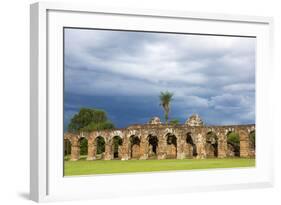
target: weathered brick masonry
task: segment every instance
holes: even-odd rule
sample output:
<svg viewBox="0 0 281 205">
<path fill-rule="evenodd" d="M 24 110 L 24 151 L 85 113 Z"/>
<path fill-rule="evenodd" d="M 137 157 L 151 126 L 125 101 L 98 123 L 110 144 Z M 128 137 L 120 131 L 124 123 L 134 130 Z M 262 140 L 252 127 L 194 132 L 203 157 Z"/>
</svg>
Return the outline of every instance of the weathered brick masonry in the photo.
<svg viewBox="0 0 281 205">
<path fill-rule="evenodd" d="M 255 125 L 238 125 L 216 126 L 205 126 L 201 120 L 195 115 L 190 118 L 185 124 L 181 125 L 162 124 L 157 118 L 156 122 L 152 120 L 149 124 L 139 125 L 133 125 L 123 129 L 119 129 L 99 131 L 95 131 L 88 133 L 79 133 L 81 134 L 67 133 L 64 134 L 64 140 L 69 140 L 71 144 L 71 160 L 78 160 L 80 156 L 80 143 L 83 138 L 88 139 L 88 153 L 87 160 L 95 160 L 97 156 L 97 138 L 100 137 L 104 138 L 105 144 L 105 151 L 101 157 L 105 160 L 110 160 L 115 158 L 123 160 L 128 160 L 134 158 L 143 160 L 151 158 L 160 159 L 174 158 L 178 159 L 193 158 L 203 159 L 209 157 L 213 157 L 224 158 L 228 156 L 233 156 L 232 148 L 227 142 L 227 133 L 232 132 L 239 133 L 240 147 L 239 157 L 249 157 L 254 155 L 253 150 L 250 149 L 250 133 L 255 130 Z M 120 138 L 122 142 L 118 147 L 118 149 L 114 149 L 114 144 L 113 142 L 116 137 Z M 114 153 L 114 150 L 118 150 L 118 153 Z"/>
</svg>

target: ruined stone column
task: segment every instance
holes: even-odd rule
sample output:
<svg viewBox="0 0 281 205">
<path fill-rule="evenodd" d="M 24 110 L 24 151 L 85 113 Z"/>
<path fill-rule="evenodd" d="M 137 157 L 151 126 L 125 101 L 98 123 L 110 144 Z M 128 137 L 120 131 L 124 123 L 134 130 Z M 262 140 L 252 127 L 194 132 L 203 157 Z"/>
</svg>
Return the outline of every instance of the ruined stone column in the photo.
<svg viewBox="0 0 281 205">
<path fill-rule="evenodd" d="M 72 137 L 71 140 L 71 161 L 75 161 L 79 160 L 80 156 L 80 142 L 78 137 Z"/>
<path fill-rule="evenodd" d="M 186 155 L 184 151 L 184 137 L 181 133 L 181 135 L 177 136 L 177 159 L 185 159 L 186 157 Z"/>
<path fill-rule="evenodd" d="M 249 137 L 247 133 L 245 131 L 241 130 L 240 132 L 239 130 L 240 144 L 240 157 L 249 157 L 250 149 L 250 142 Z"/>
<path fill-rule="evenodd" d="M 144 160 L 148 159 L 149 143 L 146 137 L 144 136 L 140 136 L 140 151 L 141 157 L 140 155 L 140 160 Z"/>
<path fill-rule="evenodd" d="M 197 136 L 197 141 L 196 145 L 197 151 L 197 158 L 200 159 L 205 159 L 207 154 L 206 153 L 206 146 L 205 148 L 206 143 L 205 139 L 202 134 L 203 133 L 199 133 Z"/>
<path fill-rule="evenodd" d="M 120 150 L 121 160 L 128 160 L 129 158 L 129 148 L 130 144 L 129 141 L 129 137 L 125 136 L 124 137 L 122 143 L 121 149 Z"/>
<path fill-rule="evenodd" d="M 184 152 L 185 155 L 185 158 L 193 158 L 193 149 L 194 149 L 193 145 L 188 143 L 189 144 L 184 145 L 186 146 L 185 154 Z M 194 145 L 195 147 L 197 146 L 195 145 Z"/>
<path fill-rule="evenodd" d="M 104 160 L 111 160 L 112 158 L 112 140 L 106 139 L 105 145 L 105 149 Z"/>
<path fill-rule="evenodd" d="M 94 138 L 90 136 L 88 139 L 88 153 L 87 160 L 95 160 L 96 158 L 96 146 L 94 142 L 95 142 Z"/>
<path fill-rule="evenodd" d="M 224 133 L 219 133 L 218 136 L 218 158 L 225 158 L 227 155 L 227 135 Z"/>
<path fill-rule="evenodd" d="M 167 145 L 165 136 L 161 136 L 163 137 L 158 137 L 158 142 L 157 155 L 157 159 L 166 159 L 166 147 Z"/>
</svg>

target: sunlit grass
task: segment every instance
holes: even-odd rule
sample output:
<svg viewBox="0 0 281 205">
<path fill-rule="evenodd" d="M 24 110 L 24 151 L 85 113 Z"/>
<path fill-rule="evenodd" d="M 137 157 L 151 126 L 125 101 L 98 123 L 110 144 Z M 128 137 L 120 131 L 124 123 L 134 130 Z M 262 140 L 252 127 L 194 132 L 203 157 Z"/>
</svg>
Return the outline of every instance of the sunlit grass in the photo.
<svg viewBox="0 0 281 205">
<path fill-rule="evenodd" d="M 179 160 L 175 159 L 157 160 L 128 160 L 124 161 L 118 160 L 110 160 L 108 161 L 104 160 L 100 160 L 88 161 L 83 156 L 81 160 L 75 161 L 70 161 L 66 158 L 64 166 L 64 172 L 65 176 L 79 175 L 102 174 L 122 173 L 143 172 L 163 171 L 178 170 L 187 170 L 202 169 L 223 168 L 246 167 L 255 167 L 255 159 L 238 158 L 234 158 L 216 159 L 218 158 L 210 159 L 189 159 Z"/>
</svg>

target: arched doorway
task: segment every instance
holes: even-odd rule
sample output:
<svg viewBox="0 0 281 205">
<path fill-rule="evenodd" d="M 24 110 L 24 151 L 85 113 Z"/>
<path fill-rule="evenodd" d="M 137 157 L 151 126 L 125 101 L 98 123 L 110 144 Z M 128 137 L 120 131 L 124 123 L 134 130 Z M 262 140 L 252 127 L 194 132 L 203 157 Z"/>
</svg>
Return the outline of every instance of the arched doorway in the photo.
<svg viewBox="0 0 281 205">
<path fill-rule="evenodd" d="M 130 141 L 129 150 L 129 155 L 131 159 L 138 159 L 140 156 L 140 138 L 138 136 L 132 135 L 131 137 L 130 135 L 129 143 Z"/>
<path fill-rule="evenodd" d="M 71 141 L 68 139 L 64 139 L 64 156 L 65 160 L 66 160 L 70 159 L 71 151 Z"/>
<path fill-rule="evenodd" d="M 149 148 L 148 153 L 148 157 L 154 159 L 157 157 L 158 141 L 158 140 L 157 136 L 151 135 L 149 135 L 148 138 L 148 142 Z"/>
<path fill-rule="evenodd" d="M 240 138 L 238 133 L 233 131 L 231 131 L 227 133 L 227 156 L 230 157 L 239 157 L 240 155 Z"/>
<path fill-rule="evenodd" d="M 197 157 L 197 150 L 196 145 L 193 140 L 191 134 L 192 133 L 187 133 L 186 138 L 186 144 L 184 152 L 187 154 L 187 157 Z"/>
<path fill-rule="evenodd" d="M 166 144 L 167 142 L 166 149 L 166 158 L 169 159 L 176 159 L 177 157 L 177 139 L 175 135 L 169 133 L 169 134 L 166 135 Z"/>
<path fill-rule="evenodd" d="M 119 136 L 114 136 L 113 138 L 113 142 L 112 147 L 113 145 L 112 149 L 113 151 L 112 155 L 113 153 L 113 159 L 117 159 L 120 158 L 120 146 L 122 145 L 122 141 L 123 142 L 121 137 Z"/>
<path fill-rule="evenodd" d="M 218 138 L 216 134 L 213 132 L 211 131 L 207 133 L 206 138 L 206 153 L 207 157 L 211 158 L 219 156 L 218 155 Z"/>
<path fill-rule="evenodd" d="M 95 140 L 96 152 L 96 159 L 102 159 L 104 158 L 105 146 L 105 140 L 102 136 L 98 136 Z"/>
<path fill-rule="evenodd" d="M 87 157 L 88 151 L 88 140 L 85 138 L 81 138 L 80 141 L 80 158 L 83 159 Z"/>
<path fill-rule="evenodd" d="M 250 156 L 253 157 L 255 156 L 256 143 L 255 136 L 255 130 L 251 131 L 249 135 L 250 143 Z"/>
</svg>

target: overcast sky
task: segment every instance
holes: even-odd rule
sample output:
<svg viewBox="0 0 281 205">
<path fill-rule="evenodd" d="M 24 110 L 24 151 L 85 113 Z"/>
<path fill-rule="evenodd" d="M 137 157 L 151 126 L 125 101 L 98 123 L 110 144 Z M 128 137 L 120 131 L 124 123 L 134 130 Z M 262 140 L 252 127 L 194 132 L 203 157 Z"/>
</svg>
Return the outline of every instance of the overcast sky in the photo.
<svg viewBox="0 0 281 205">
<path fill-rule="evenodd" d="M 71 117 L 82 107 L 96 108 L 105 110 L 110 120 L 118 127 L 125 127 L 131 124 L 140 123 L 145 123 L 153 116 L 158 116 L 164 121 L 163 111 L 159 104 L 159 95 L 161 91 L 169 91 L 174 93 L 174 98 L 171 104 L 170 119 L 178 119 L 182 124 L 192 113 L 198 113 L 206 124 L 214 125 L 255 123 L 255 38 L 196 35 L 139 32 L 95 30 L 79 29 L 65 29 L 65 64 L 64 71 L 65 75 L 64 106 L 64 124 L 67 125 Z"/>
</svg>

